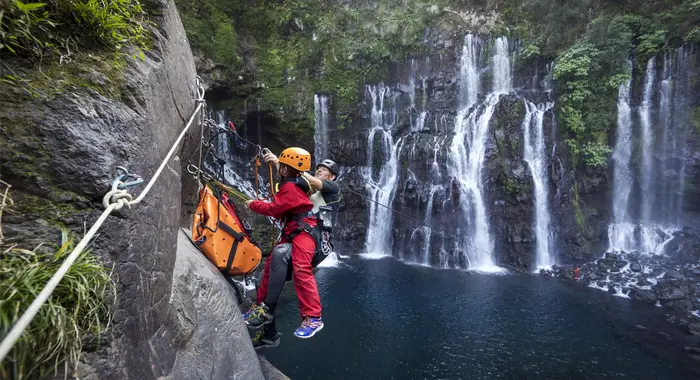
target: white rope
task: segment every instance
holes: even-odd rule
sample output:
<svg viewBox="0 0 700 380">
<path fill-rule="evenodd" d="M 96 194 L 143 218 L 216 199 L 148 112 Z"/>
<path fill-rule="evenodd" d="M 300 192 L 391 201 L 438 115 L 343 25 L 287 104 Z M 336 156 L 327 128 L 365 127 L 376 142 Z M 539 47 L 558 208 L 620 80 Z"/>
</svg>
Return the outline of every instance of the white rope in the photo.
<svg viewBox="0 0 700 380">
<path fill-rule="evenodd" d="M 184 136 L 189 129 L 195 117 L 204 106 L 204 91 L 199 77 L 197 77 L 197 107 L 186 125 L 146 187 L 136 199 L 132 200 L 132 196 L 125 189 L 117 189 L 122 182 L 117 180 L 112 184 L 112 188 L 103 199 L 103 204 L 106 208 L 95 223 L 70 254 L 54 275 L 50 279 L 34 301 L 30 305 L 0 344 L 0 363 L 4 359 L 24 331 L 28 326 L 83 250 L 107 218 L 113 211 L 139 203 L 148 193 L 161 173 Z"/>
</svg>

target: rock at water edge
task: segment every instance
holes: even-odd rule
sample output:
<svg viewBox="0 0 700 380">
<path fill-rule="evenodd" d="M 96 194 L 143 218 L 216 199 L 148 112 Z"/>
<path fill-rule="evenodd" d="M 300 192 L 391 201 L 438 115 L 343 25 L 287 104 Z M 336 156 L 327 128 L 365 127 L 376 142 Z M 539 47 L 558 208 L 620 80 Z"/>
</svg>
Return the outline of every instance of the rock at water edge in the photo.
<svg viewBox="0 0 700 380">
<path fill-rule="evenodd" d="M 260 364 L 265 380 L 290 380 L 290 378 L 285 375 L 276 368 L 263 356 L 259 355 Z"/>
<path fill-rule="evenodd" d="M 178 246 L 170 305 L 174 343 L 178 346 L 177 355 L 171 372 L 161 380 L 196 379 L 221 379 L 264 380 L 259 360 L 251 342 L 251 337 L 242 319 L 233 289 L 215 267 L 200 252 L 182 230 L 179 230 Z"/>
</svg>

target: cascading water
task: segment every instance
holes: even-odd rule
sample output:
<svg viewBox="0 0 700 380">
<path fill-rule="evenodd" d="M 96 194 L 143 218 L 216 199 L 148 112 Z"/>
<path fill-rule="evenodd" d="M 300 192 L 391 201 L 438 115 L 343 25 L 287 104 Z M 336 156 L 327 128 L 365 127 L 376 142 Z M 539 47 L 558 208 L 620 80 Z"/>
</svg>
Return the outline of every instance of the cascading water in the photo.
<svg viewBox="0 0 700 380">
<path fill-rule="evenodd" d="M 628 79 L 625 83 L 621 84 L 618 91 L 617 112 L 617 138 L 612 156 L 614 164 L 613 205 L 613 217 L 614 223 L 628 222 L 628 209 L 630 190 L 631 192 L 632 174 L 630 168 L 630 163 L 632 147 L 632 124 L 630 104 L 630 89 L 631 79 Z"/>
<path fill-rule="evenodd" d="M 315 116 L 314 145 L 315 146 L 313 158 L 315 162 L 319 162 L 327 157 L 327 148 L 329 143 L 328 128 L 328 95 L 314 94 Z"/>
<path fill-rule="evenodd" d="M 434 201 L 436 193 L 445 189 L 440 185 L 433 185 L 430 190 L 429 197 L 426 208 L 426 213 L 424 221 L 427 227 L 431 225 L 433 208 Z M 425 265 L 430 265 L 430 252 L 431 248 L 432 228 L 424 227 L 426 231 L 425 232 L 422 262 Z"/>
<path fill-rule="evenodd" d="M 645 253 L 661 253 L 666 243 L 683 223 L 682 203 L 685 178 L 684 165 L 684 145 L 690 124 L 688 99 L 689 65 L 690 48 L 682 47 L 675 52 L 665 54 L 661 81 L 655 86 L 657 75 L 655 58 L 647 62 L 642 101 L 638 110 L 640 130 L 641 162 L 639 166 L 639 185 L 640 211 L 633 214 L 630 205 L 630 194 L 634 183 L 630 160 L 632 141 L 631 113 L 629 107 L 629 88 L 622 89 L 618 106 L 618 138 L 613 155 L 614 163 L 613 223 L 608 227 L 609 251 L 639 251 Z M 657 109 L 654 103 L 654 97 L 658 98 Z M 637 213 L 639 222 L 634 221 Z"/>
<path fill-rule="evenodd" d="M 686 141 L 692 124 L 690 120 L 690 106 L 689 101 L 691 97 L 689 93 L 691 80 L 689 67 L 691 63 L 691 55 L 692 51 L 690 45 L 679 48 L 673 55 L 667 57 L 669 69 L 664 78 L 671 82 L 668 90 L 667 115 L 668 119 L 664 123 L 664 142 L 665 152 L 662 163 L 663 170 L 660 174 L 665 187 L 662 191 L 661 204 L 664 213 L 657 218 L 665 224 L 679 226 L 685 223 L 683 209 L 684 194 L 686 171 L 685 173 Z"/>
<path fill-rule="evenodd" d="M 238 157 L 234 152 L 232 145 L 233 143 L 227 134 L 219 134 L 213 143 L 216 147 L 215 155 L 224 160 L 224 164 L 222 168 L 212 155 L 209 155 L 206 161 L 201 163 L 208 172 L 218 176 L 223 169 L 223 176 L 224 181 L 238 190 L 252 198 L 255 197 L 254 183 L 251 180 L 245 179 L 238 174 L 239 171 L 244 172 L 250 169 L 245 162 L 236 161 L 233 159 Z M 224 130 L 228 129 L 226 115 L 224 111 L 216 111 L 215 115 L 217 126 Z M 264 183 L 264 179 L 260 175 L 259 179 L 260 183 Z"/>
<path fill-rule="evenodd" d="M 508 49 L 508 41 L 506 37 L 500 37 L 495 40 L 495 53 L 492 59 L 493 81 L 493 93 L 508 93 L 512 88 L 512 78 L 510 60 Z"/>
<path fill-rule="evenodd" d="M 640 169 L 641 187 L 642 210 L 641 221 L 648 223 L 651 219 L 651 213 L 653 202 L 652 190 L 653 156 L 654 137 L 651 122 L 652 92 L 654 83 L 656 76 L 656 71 L 655 67 L 656 63 L 655 57 L 652 57 L 647 64 L 644 86 L 643 101 L 639 109 L 640 124 L 642 132 L 642 150 L 641 148 L 642 161 Z"/>
<path fill-rule="evenodd" d="M 492 254 L 494 246 L 490 232 L 483 192 L 482 171 L 490 121 L 501 94 L 508 92 L 512 83 L 506 39 L 502 37 L 495 40 L 495 53 L 492 58 L 493 86 L 494 92 L 488 95 L 483 103 L 475 106 L 479 89 L 479 75 L 478 66 L 479 40 L 472 35 L 466 35 L 464 43 L 460 63 L 459 109 L 456 118 L 448 168 L 449 173 L 459 186 L 459 204 L 464 220 L 468 227 L 467 232 L 458 244 L 457 251 L 464 255 L 470 269 L 482 271 L 497 271 L 501 269 L 495 265 Z"/>
<path fill-rule="evenodd" d="M 415 59 L 411 59 L 411 72 L 408 85 L 408 93 L 410 102 L 410 106 L 408 110 L 408 114 L 410 123 L 410 132 L 414 133 L 423 131 L 429 113 L 426 109 L 427 101 L 427 97 L 426 82 L 425 77 L 421 78 L 420 84 L 422 91 L 420 110 L 420 112 L 416 118 L 414 111 L 418 110 L 416 103 L 416 79 L 418 68 Z M 430 61 L 426 60 L 426 66 Z"/>
<path fill-rule="evenodd" d="M 554 104 L 550 102 L 537 105 L 525 100 L 526 114 L 523 122 L 524 138 L 524 159 L 529 167 L 533 178 L 535 211 L 534 220 L 536 240 L 536 265 L 537 269 L 547 268 L 554 264 L 553 246 L 550 221 L 550 212 L 548 204 L 548 187 L 549 187 L 546 161 L 544 131 L 544 114 L 553 108 Z"/>
<path fill-rule="evenodd" d="M 372 126 L 368 138 L 368 167 L 365 172 L 368 183 L 369 196 L 374 202 L 370 202 L 369 223 L 365 247 L 367 253 L 384 255 L 391 254 L 392 230 L 392 215 L 390 210 L 382 206 L 390 206 L 393 202 L 396 184 L 398 176 L 397 152 L 403 139 L 400 139 L 394 143 L 391 131 L 396 119 L 396 111 L 392 103 L 392 107 L 388 111 L 384 111 L 384 99 L 390 89 L 380 85 L 378 86 L 368 86 L 367 91 L 371 98 L 372 104 Z M 381 150 L 381 157 L 375 157 L 374 147 L 377 142 Z M 375 173 L 375 166 L 379 166 L 379 170 Z M 378 158 L 380 165 L 374 164 Z"/>
<path fill-rule="evenodd" d="M 633 179 L 630 164 L 632 145 L 632 123 L 630 103 L 631 78 L 621 85 L 618 90 L 617 113 L 617 137 L 612 157 L 613 161 L 613 195 L 612 199 L 613 221 L 608 228 L 609 247 L 625 250 L 633 243 L 628 241 L 630 237 L 627 233 L 629 225 L 628 205 Z"/>
</svg>

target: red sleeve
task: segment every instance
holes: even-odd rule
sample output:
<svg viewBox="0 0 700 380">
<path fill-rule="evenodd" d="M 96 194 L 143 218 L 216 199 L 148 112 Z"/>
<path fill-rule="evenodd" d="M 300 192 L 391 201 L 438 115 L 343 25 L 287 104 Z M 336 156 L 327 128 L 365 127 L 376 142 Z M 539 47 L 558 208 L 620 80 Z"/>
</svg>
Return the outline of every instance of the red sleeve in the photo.
<svg viewBox="0 0 700 380">
<path fill-rule="evenodd" d="M 262 215 L 269 216 L 280 220 L 284 214 L 294 207 L 298 206 L 298 202 L 295 201 L 296 198 L 290 190 L 290 186 L 297 186 L 291 182 L 287 182 L 282 185 L 279 190 L 274 196 L 273 202 L 269 203 L 258 200 L 253 201 L 250 205 L 250 210 Z"/>
</svg>

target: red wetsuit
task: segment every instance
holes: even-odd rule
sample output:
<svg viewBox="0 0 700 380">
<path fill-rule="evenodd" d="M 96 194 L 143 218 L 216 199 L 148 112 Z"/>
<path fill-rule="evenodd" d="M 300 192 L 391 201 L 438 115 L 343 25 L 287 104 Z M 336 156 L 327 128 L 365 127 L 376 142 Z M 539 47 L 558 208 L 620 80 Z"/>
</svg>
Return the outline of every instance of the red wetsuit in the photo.
<svg viewBox="0 0 700 380">
<path fill-rule="evenodd" d="M 321 318 L 321 303 L 311 265 L 316 247 L 314 239 L 305 231 L 292 238 L 292 266 L 293 280 L 298 299 L 302 318 L 309 317 Z M 250 203 L 249 207 L 253 212 L 278 219 L 284 219 L 298 213 L 305 213 L 311 210 L 313 205 L 308 196 L 301 188 L 292 182 L 283 182 L 271 203 L 256 200 Z M 256 303 L 260 304 L 266 300 L 272 255 L 269 255 L 265 263 L 261 283 L 258 290 Z M 282 236 L 278 244 L 290 242 L 284 237 L 297 229 L 297 223 L 291 219 L 285 225 Z M 313 227 L 318 223 L 315 218 L 303 218 L 304 222 Z"/>
</svg>

